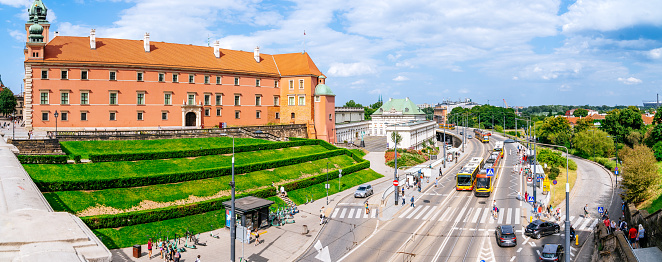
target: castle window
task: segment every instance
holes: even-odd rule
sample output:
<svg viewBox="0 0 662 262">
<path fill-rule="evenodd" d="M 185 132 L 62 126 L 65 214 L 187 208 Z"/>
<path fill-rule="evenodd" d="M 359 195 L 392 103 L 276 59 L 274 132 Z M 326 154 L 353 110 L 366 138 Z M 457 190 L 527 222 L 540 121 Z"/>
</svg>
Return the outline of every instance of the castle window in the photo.
<svg viewBox="0 0 662 262">
<path fill-rule="evenodd" d="M 49 121 L 49 112 L 42 112 L 42 121 Z"/>
<path fill-rule="evenodd" d="M 234 104 L 235 106 L 239 106 L 240 104 L 240 95 L 235 95 L 234 100 Z"/>
<path fill-rule="evenodd" d="M 44 105 L 49 104 L 49 94 L 46 90 L 46 92 L 41 92 L 40 95 L 40 104 Z"/>
<path fill-rule="evenodd" d="M 210 105 L 211 103 L 211 94 L 205 94 L 204 97 L 204 104 L 206 105 Z"/>
<path fill-rule="evenodd" d="M 63 91 L 65 92 L 61 92 L 61 103 L 59 104 L 64 105 L 68 105 L 69 103 L 69 91 Z"/>
<path fill-rule="evenodd" d="M 68 70 L 62 70 L 61 73 L 61 79 L 65 80 L 68 79 Z"/>
<path fill-rule="evenodd" d="M 332 120 L 332 114 L 329 114 L 329 120 Z"/>
<path fill-rule="evenodd" d="M 68 112 L 61 112 L 61 121 L 68 121 Z"/>
<path fill-rule="evenodd" d="M 216 84 L 220 85 L 221 83 L 221 76 L 216 76 Z"/>
<path fill-rule="evenodd" d="M 109 112 L 109 120 L 112 121 L 116 121 L 116 112 Z"/>
<path fill-rule="evenodd" d="M 205 108 L 204 112 L 205 116 L 210 116 L 210 109 L 209 108 Z"/>
<path fill-rule="evenodd" d="M 174 83 L 178 83 L 178 74 L 173 73 L 172 78 L 172 82 Z"/>
<path fill-rule="evenodd" d="M 114 71 L 110 71 L 109 74 L 109 80 L 114 81 L 116 80 L 116 72 Z"/>
<path fill-rule="evenodd" d="M 299 81 L 299 89 L 304 89 L 304 81 L 305 80 L 301 79 Z"/>
<path fill-rule="evenodd" d="M 216 116 L 221 116 L 221 108 L 216 108 Z"/>
<path fill-rule="evenodd" d="M 81 70 L 81 80 L 88 80 L 88 71 L 86 70 Z"/>
<path fill-rule="evenodd" d="M 195 105 L 195 94 L 188 94 L 188 105 Z"/>
<path fill-rule="evenodd" d="M 301 106 L 305 105 L 305 96 L 299 96 L 298 99 L 299 97 L 298 101 L 298 105 Z"/>
<path fill-rule="evenodd" d="M 144 112 L 140 111 L 138 111 L 137 114 L 137 120 L 141 121 L 144 120 Z"/>
<path fill-rule="evenodd" d="M 80 93 L 80 104 L 83 105 L 89 105 L 89 92 L 85 91 Z"/>
<path fill-rule="evenodd" d="M 260 87 L 260 79 L 256 79 L 255 82 L 256 87 Z"/>
<path fill-rule="evenodd" d="M 315 102 L 320 102 L 320 96 L 315 96 Z"/>
<path fill-rule="evenodd" d="M 109 104 L 112 105 L 117 105 L 118 103 L 118 93 L 116 92 L 113 92 L 109 93 Z"/>
<path fill-rule="evenodd" d="M 290 106 L 294 106 L 295 104 L 295 97 L 293 96 L 288 96 L 288 105 Z"/>
<path fill-rule="evenodd" d="M 279 112 L 276 112 L 275 115 L 275 119 L 280 119 L 280 115 Z"/>
<path fill-rule="evenodd" d="M 295 80 L 289 80 L 289 89 L 292 90 L 294 89 L 294 83 L 293 85 L 294 81 Z"/>
<path fill-rule="evenodd" d="M 256 95 L 255 100 L 255 105 L 257 106 L 261 106 L 261 95 Z"/>
<path fill-rule="evenodd" d="M 238 110 L 236 111 L 235 112 L 235 119 L 240 119 L 240 111 Z"/>
<path fill-rule="evenodd" d="M 42 70 L 41 75 L 41 79 L 48 79 L 48 70 L 44 69 L 46 70 Z"/>
<path fill-rule="evenodd" d="M 204 78 L 204 84 L 209 84 L 210 78 L 208 75 L 205 75 Z"/>
<path fill-rule="evenodd" d="M 259 111 L 256 111 L 256 118 L 259 119 L 261 118 L 261 111 L 257 110 Z"/>
<path fill-rule="evenodd" d="M 138 92 L 137 95 L 137 105 L 145 105 L 145 93 L 143 92 Z"/>
<path fill-rule="evenodd" d="M 239 77 L 235 77 L 234 80 L 234 85 L 237 86 L 239 85 Z"/>
<path fill-rule="evenodd" d="M 279 106 L 279 96 L 274 96 L 274 101 L 273 99 L 274 103 L 274 106 Z"/>
<path fill-rule="evenodd" d="M 171 98 L 172 94 L 170 93 L 164 93 L 164 105 L 172 105 L 172 100 Z"/>
<path fill-rule="evenodd" d="M 87 111 L 81 111 L 81 121 L 87 121 L 88 117 L 87 119 Z"/>
<path fill-rule="evenodd" d="M 143 81 L 143 72 L 137 72 L 137 81 Z"/>
<path fill-rule="evenodd" d="M 162 120 L 168 120 L 168 112 L 162 112 Z"/>
<path fill-rule="evenodd" d="M 277 88 L 278 88 L 278 80 L 275 80 L 274 83 L 274 87 Z"/>
<path fill-rule="evenodd" d="M 192 83 L 190 84 L 194 83 L 194 75 L 193 74 L 189 74 L 189 83 Z"/>
<path fill-rule="evenodd" d="M 215 97 L 215 102 L 217 103 L 214 103 L 218 106 L 222 105 L 222 94 L 216 94 Z"/>
<path fill-rule="evenodd" d="M 295 119 L 295 114 L 293 111 L 291 114 L 291 119 Z"/>
<path fill-rule="evenodd" d="M 159 73 L 158 76 L 158 81 L 160 82 L 164 82 L 165 80 L 165 74 L 163 73 Z"/>
</svg>

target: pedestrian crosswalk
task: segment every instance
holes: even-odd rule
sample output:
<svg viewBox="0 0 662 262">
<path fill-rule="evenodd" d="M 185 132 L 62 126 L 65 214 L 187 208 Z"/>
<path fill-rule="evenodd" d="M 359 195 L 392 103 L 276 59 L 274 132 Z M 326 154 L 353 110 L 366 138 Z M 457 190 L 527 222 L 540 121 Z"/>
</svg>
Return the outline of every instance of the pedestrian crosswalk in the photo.
<svg viewBox="0 0 662 262">
<path fill-rule="evenodd" d="M 339 207 L 335 208 L 331 215 L 331 219 L 363 219 L 376 218 L 377 214 L 377 209 L 371 209 L 369 213 L 365 213 L 365 208 L 349 207 Z"/>
</svg>

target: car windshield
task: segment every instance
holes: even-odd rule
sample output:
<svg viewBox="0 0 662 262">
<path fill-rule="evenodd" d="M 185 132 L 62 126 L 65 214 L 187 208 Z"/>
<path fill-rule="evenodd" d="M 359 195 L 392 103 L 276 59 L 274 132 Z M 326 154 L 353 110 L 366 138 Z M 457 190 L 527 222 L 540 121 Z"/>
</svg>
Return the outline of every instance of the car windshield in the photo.
<svg viewBox="0 0 662 262">
<path fill-rule="evenodd" d="M 367 187 L 361 186 L 357 189 L 360 191 L 363 191 L 367 189 L 365 188 Z"/>
<path fill-rule="evenodd" d="M 542 257 L 545 258 L 555 258 L 555 254 L 553 253 L 542 253 Z"/>
<path fill-rule="evenodd" d="M 509 226 L 503 226 L 502 225 L 501 230 L 504 235 L 512 234 L 513 232 L 513 228 Z"/>
<path fill-rule="evenodd" d="M 477 178 L 476 183 L 476 187 L 479 188 L 489 188 L 489 178 Z"/>
<path fill-rule="evenodd" d="M 467 175 L 463 176 L 457 176 L 457 184 L 460 186 L 470 186 L 471 184 L 471 176 L 466 176 Z"/>
</svg>

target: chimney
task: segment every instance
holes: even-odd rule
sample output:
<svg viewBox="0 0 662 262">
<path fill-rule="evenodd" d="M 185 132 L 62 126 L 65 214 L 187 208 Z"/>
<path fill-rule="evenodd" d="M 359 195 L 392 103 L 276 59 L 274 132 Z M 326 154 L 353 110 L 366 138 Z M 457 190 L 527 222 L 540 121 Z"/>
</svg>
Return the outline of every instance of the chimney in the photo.
<svg viewBox="0 0 662 262">
<path fill-rule="evenodd" d="M 406 97 L 405 101 L 409 101 L 409 99 L 410 98 Z"/>
<path fill-rule="evenodd" d="M 259 47 L 258 45 L 254 50 L 254 58 L 257 63 L 261 62 L 260 61 L 260 58 Z"/>
<path fill-rule="evenodd" d="M 216 58 L 220 58 L 220 41 L 216 40 L 214 43 L 213 47 L 214 49 L 214 54 Z"/>
<path fill-rule="evenodd" d="M 56 31 L 55 34 L 54 38 L 55 37 L 59 36 L 59 31 Z"/>
<path fill-rule="evenodd" d="M 150 38 L 149 33 L 145 33 L 144 38 L 144 48 L 145 52 L 150 52 Z"/>
<path fill-rule="evenodd" d="M 96 48 L 96 36 L 95 29 L 91 29 L 90 34 L 90 48 L 93 50 L 97 49 Z M 56 37 L 58 34 L 58 32 L 56 32 Z"/>
</svg>

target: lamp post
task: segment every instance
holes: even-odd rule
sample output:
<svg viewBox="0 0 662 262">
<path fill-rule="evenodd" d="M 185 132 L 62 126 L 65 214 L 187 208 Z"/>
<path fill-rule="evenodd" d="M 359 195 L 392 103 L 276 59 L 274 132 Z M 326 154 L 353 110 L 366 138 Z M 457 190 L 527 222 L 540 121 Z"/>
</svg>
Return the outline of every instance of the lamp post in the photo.
<svg viewBox="0 0 662 262">
<path fill-rule="evenodd" d="M 57 125 L 59 113 L 58 114 L 57 109 L 54 114 L 55 120 L 56 120 L 55 123 L 55 138 L 57 138 Z"/>
<path fill-rule="evenodd" d="M 13 112 L 12 125 L 12 140 L 16 139 L 15 138 L 15 131 L 16 115 L 16 111 L 15 108 Z"/>
<path fill-rule="evenodd" d="M 395 129 L 393 138 L 395 146 L 394 147 L 394 180 L 398 182 L 397 169 L 398 171 L 397 160 L 397 148 L 398 140 L 397 125 L 394 126 Z M 396 207 L 398 205 L 399 195 L 399 187 L 401 186 L 396 186 L 395 188 L 394 186 L 395 192 L 395 203 Z"/>
<path fill-rule="evenodd" d="M 230 260 L 233 262 L 235 261 L 235 250 L 236 228 L 235 202 L 235 141 L 234 136 L 232 137 L 233 143 L 232 162 L 231 175 L 232 175 L 230 184 L 231 188 L 231 214 L 230 212 L 231 220 L 231 249 Z M 229 135 L 221 132 L 220 136 L 227 136 Z"/>
<path fill-rule="evenodd" d="M 563 146 L 547 144 L 534 142 L 531 142 L 532 144 L 537 145 L 545 146 L 549 147 L 564 148 L 566 152 L 566 185 L 565 189 L 566 215 L 564 223 L 565 229 L 564 228 L 565 234 L 565 250 L 570 250 L 570 217 L 569 219 L 570 214 L 569 199 L 570 188 L 568 178 L 569 180 L 568 170 L 569 156 L 569 152 L 567 147 Z M 565 259 L 566 262 L 570 262 L 570 256 L 566 256 Z M 535 178 L 534 180 L 534 191 L 535 189 Z"/>
<path fill-rule="evenodd" d="M 329 204 L 328 195 L 328 191 L 329 187 L 328 178 L 329 169 L 328 165 L 329 167 L 329 162 L 325 163 L 327 164 L 326 177 L 326 185 L 325 183 L 326 191 L 326 201 L 327 205 Z"/>
</svg>

